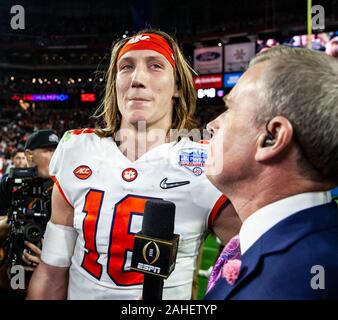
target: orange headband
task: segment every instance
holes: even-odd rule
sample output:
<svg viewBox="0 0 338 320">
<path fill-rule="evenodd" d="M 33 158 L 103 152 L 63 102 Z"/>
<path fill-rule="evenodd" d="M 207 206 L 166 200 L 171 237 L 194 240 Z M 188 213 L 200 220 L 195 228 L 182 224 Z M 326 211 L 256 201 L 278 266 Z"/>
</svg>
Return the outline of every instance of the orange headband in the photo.
<svg viewBox="0 0 338 320">
<path fill-rule="evenodd" d="M 156 34 L 144 33 L 145 34 L 138 35 L 131 38 L 122 48 L 119 53 L 117 60 L 119 60 L 123 55 L 129 51 L 134 50 L 153 50 L 163 55 L 172 66 L 175 70 L 176 65 L 173 51 L 170 47 L 167 41 L 162 37 Z"/>
</svg>

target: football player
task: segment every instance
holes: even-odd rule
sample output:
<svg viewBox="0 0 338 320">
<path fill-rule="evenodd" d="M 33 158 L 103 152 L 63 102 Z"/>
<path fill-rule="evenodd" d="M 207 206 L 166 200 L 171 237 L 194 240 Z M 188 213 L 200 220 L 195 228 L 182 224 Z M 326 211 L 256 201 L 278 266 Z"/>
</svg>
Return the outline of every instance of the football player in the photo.
<svg viewBox="0 0 338 320">
<path fill-rule="evenodd" d="M 144 30 L 132 37 L 118 41 L 113 48 L 107 79 L 104 107 L 102 113 L 106 127 L 99 130 L 87 129 L 70 131 L 65 134 L 52 159 L 50 170 L 55 182 L 52 201 L 52 218 L 47 227 L 42 255 L 42 261 L 33 276 L 28 295 L 29 299 L 137 299 L 142 293 L 143 274 L 129 270 L 135 234 L 141 229 L 143 211 L 147 200 L 156 198 L 172 201 L 176 204 L 175 233 L 180 235 L 179 245 L 175 270 L 164 283 L 163 299 L 190 299 L 195 262 L 201 243 L 207 232 L 211 229 L 225 241 L 238 232 L 240 225 L 237 215 L 229 201 L 206 179 L 204 166 L 207 155 L 207 145 L 192 141 L 186 137 L 178 138 L 177 130 L 188 132 L 196 127 L 194 118 L 196 95 L 190 68 L 177 44 L 172 37 L 162 31 Z"/>
</svg>

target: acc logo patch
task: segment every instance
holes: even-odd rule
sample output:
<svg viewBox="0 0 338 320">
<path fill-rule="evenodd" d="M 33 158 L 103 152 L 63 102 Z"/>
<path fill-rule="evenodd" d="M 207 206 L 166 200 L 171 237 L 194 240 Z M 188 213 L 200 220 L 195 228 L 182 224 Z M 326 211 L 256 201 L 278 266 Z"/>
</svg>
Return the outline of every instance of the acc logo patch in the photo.
<svg viewBox="0 0 338 320">
<path fill-rule="evenodd" d="M 137 178 L 138 174 L 136 170 L 137 169 L 132 168 L 128 168 L 124 170 L 123 171 L 121 175 L 123 179 L 124 180 L 128 182 L 132 182 L 133 181 Z"/>
<path fill-rule="evenodd" d="M 184 167 L 195 174 L 197 176 L 201 175 L 205 170 L 205 163 L 207 158 L 207 154 L 204 149 L 199 149 L 188 148 L 184 149 L 179 150 L 179 165 Z"/>
<path fill-rule="evenodd" d="M 82 180 L 88 179 L 92 174 L 92 170 L 87 166 L 84 166 L 84 165 L 76 168 L 73 172 L 76 177 Z"/>
</svg>

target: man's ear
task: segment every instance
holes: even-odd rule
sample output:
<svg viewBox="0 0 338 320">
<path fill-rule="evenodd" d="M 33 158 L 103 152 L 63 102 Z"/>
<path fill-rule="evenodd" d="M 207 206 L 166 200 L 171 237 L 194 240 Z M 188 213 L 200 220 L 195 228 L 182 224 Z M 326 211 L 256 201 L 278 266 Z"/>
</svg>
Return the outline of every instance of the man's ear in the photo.
<svg viewBox="0 0 338 320">
<path fill-rule="evenodd" d="M 292 141 L 293 133 L 293 129 L 292 125 L 288 119 L 282 116 L 276 116 L 271 120 L 266 127 L 266 130 L 259 135 L 258 140 L 257 148 L 255 156 L 255 161 L 267 161 L 276 157 L 280 156 L 290 145 Z"/>
</svg>

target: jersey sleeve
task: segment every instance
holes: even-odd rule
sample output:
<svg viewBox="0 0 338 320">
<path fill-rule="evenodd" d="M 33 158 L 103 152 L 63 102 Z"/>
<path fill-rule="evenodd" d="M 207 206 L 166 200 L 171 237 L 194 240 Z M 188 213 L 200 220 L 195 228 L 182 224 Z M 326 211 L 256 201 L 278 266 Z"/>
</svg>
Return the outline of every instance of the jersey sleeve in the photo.
<svg viewBox="0 0 338 320">
<path fill-rule="evenodd" d="M 208 218 L 208 229 L 210 229 L 211 231 L 215 219 L 222 210 L 229 202 L 229 200 L 225 195 L 221 194 L 217 200 L 212 207 L 212 208 L 209 213 Z"/>
<path fill-rule="evenodd" d="M 71 193 L 69 191 L 69 187 L 67 184 L 67 173 L 69 165 L 69 157 L 72 155 L 66 150 L 69 149 L 67 145 L 67 141 L 70 137 L 71 133 L 67 131 L 62 138 L 55 151 L 52 157 L 51 161 L 49 165 L 49 173 L 55 184 L 59 190 L 66 203 L 73 207 L 73 202 L 71 197 Z M 65 155 L 68 154 L 68 157 Z"/>
</svg>

